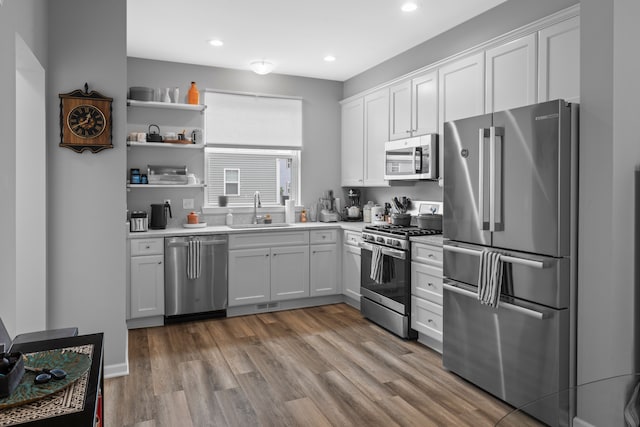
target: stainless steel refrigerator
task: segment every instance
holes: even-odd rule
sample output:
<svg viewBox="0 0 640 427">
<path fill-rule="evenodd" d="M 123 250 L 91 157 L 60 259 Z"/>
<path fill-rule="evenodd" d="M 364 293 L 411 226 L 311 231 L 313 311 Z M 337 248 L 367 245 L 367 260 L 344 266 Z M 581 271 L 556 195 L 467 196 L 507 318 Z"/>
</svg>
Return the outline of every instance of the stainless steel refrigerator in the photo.
<svg viewBox="0 0 640 427">
<path fill-rule="evenodd" d="M 568 425 L 572 409 L 567 393 L 553 394 L 566 389 L 575 383 L 575 327 L 577 204 L 577 105 L 558 100 L 444 123 L 444 197 L 443 222 L 444 252 L 443 331 L 443 366 L 517 408 L 544 397 L 524 410 L 550 425 Z M 499 307 L 493 308 L 478 301 L 477 290 L 480 255 L 484 250 L 501 252 L 503 279 Z"/>
</svg>

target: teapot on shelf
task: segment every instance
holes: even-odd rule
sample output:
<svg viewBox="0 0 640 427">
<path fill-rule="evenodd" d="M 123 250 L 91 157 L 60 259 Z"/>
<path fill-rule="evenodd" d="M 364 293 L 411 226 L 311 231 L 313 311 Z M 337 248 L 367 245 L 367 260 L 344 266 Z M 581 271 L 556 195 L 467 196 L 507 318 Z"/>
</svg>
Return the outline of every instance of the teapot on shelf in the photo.
<svg viewBox="0 0 640 427">
<path fill-rule="evenodd" d="M 160 129 L 158 125 L 152 124 L 150 124 L 148 129 L 147 138 L 147 142 L 163 142 L 163 138 L 160 134 Z M 157 132 L 152 132 L 150 128 L 155 127 L 157 130 Z"/>
</svg>

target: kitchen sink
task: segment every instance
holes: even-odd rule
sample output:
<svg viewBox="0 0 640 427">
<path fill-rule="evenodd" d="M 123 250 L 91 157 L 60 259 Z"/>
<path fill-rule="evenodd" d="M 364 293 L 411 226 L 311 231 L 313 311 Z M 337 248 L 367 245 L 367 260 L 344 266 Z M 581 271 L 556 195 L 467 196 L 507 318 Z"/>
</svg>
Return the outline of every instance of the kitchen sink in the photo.
<svg viewBox="0 0 640 427">
<path fill-rule="evenodd" d="M 267 224 L 261 223 L 259 224 L 246 224 L 228 225 L 229 228 L 234 229 L 251 229 L 268 228 L 272 228 L 287 227 L 291 225 L 287 223 L 275 223 Z"/>
</svg>

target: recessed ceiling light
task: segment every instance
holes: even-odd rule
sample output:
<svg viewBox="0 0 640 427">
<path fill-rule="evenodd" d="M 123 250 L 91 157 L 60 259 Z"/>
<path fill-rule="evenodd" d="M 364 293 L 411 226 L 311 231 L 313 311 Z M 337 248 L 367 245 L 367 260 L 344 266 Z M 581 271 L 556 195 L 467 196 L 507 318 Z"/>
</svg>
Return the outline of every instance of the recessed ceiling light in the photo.
<svg viewBox="0 0 640 427">
<path fill-rule="evenodd" d="M 324 57 L 324 61 L 328 62 L 332 62 L 336 60 L 336 57 L 332 55 L 328 55 Z"/>
<path fill-rule="evenodd" d="M 217 39 L 213 39 L 209 41 L 209 44 L 215 47 L 219 47 L 224 45 L 224 44 L 221 40 Z"/>
<path fill-rule="evenodd" d="M 415 11 L 418 7 L 416 2 L 412 1 L 407 1 L 402 5 L 401 10 L 405 12 L 410 12 Z"/>
</svg>

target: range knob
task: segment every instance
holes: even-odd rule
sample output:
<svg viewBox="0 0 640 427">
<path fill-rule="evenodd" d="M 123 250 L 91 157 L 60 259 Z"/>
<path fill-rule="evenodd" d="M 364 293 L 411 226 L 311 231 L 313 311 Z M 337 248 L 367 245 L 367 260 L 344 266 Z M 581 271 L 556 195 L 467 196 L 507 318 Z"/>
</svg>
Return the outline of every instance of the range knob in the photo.
<svg viewBox="0 0 640 427">
<path fill-rule="evenodd" d="M 380 243 L 384 243 L 385 239 L 383 237 L 379 237 L 375 240 Z"/>
<path fill-rule="evenodd" d="M 401 247 L 402 245 L 402 243 L 400 241 L 396 240 L 393 245 L 397 247 Z"/>
<path fill-rule="evenodd" d="M 389 238 L 388 240 L 387 238 L 386 244 L 392 246 L 396 243 L 395 242 L 393 239 Z"/>
</svg>

